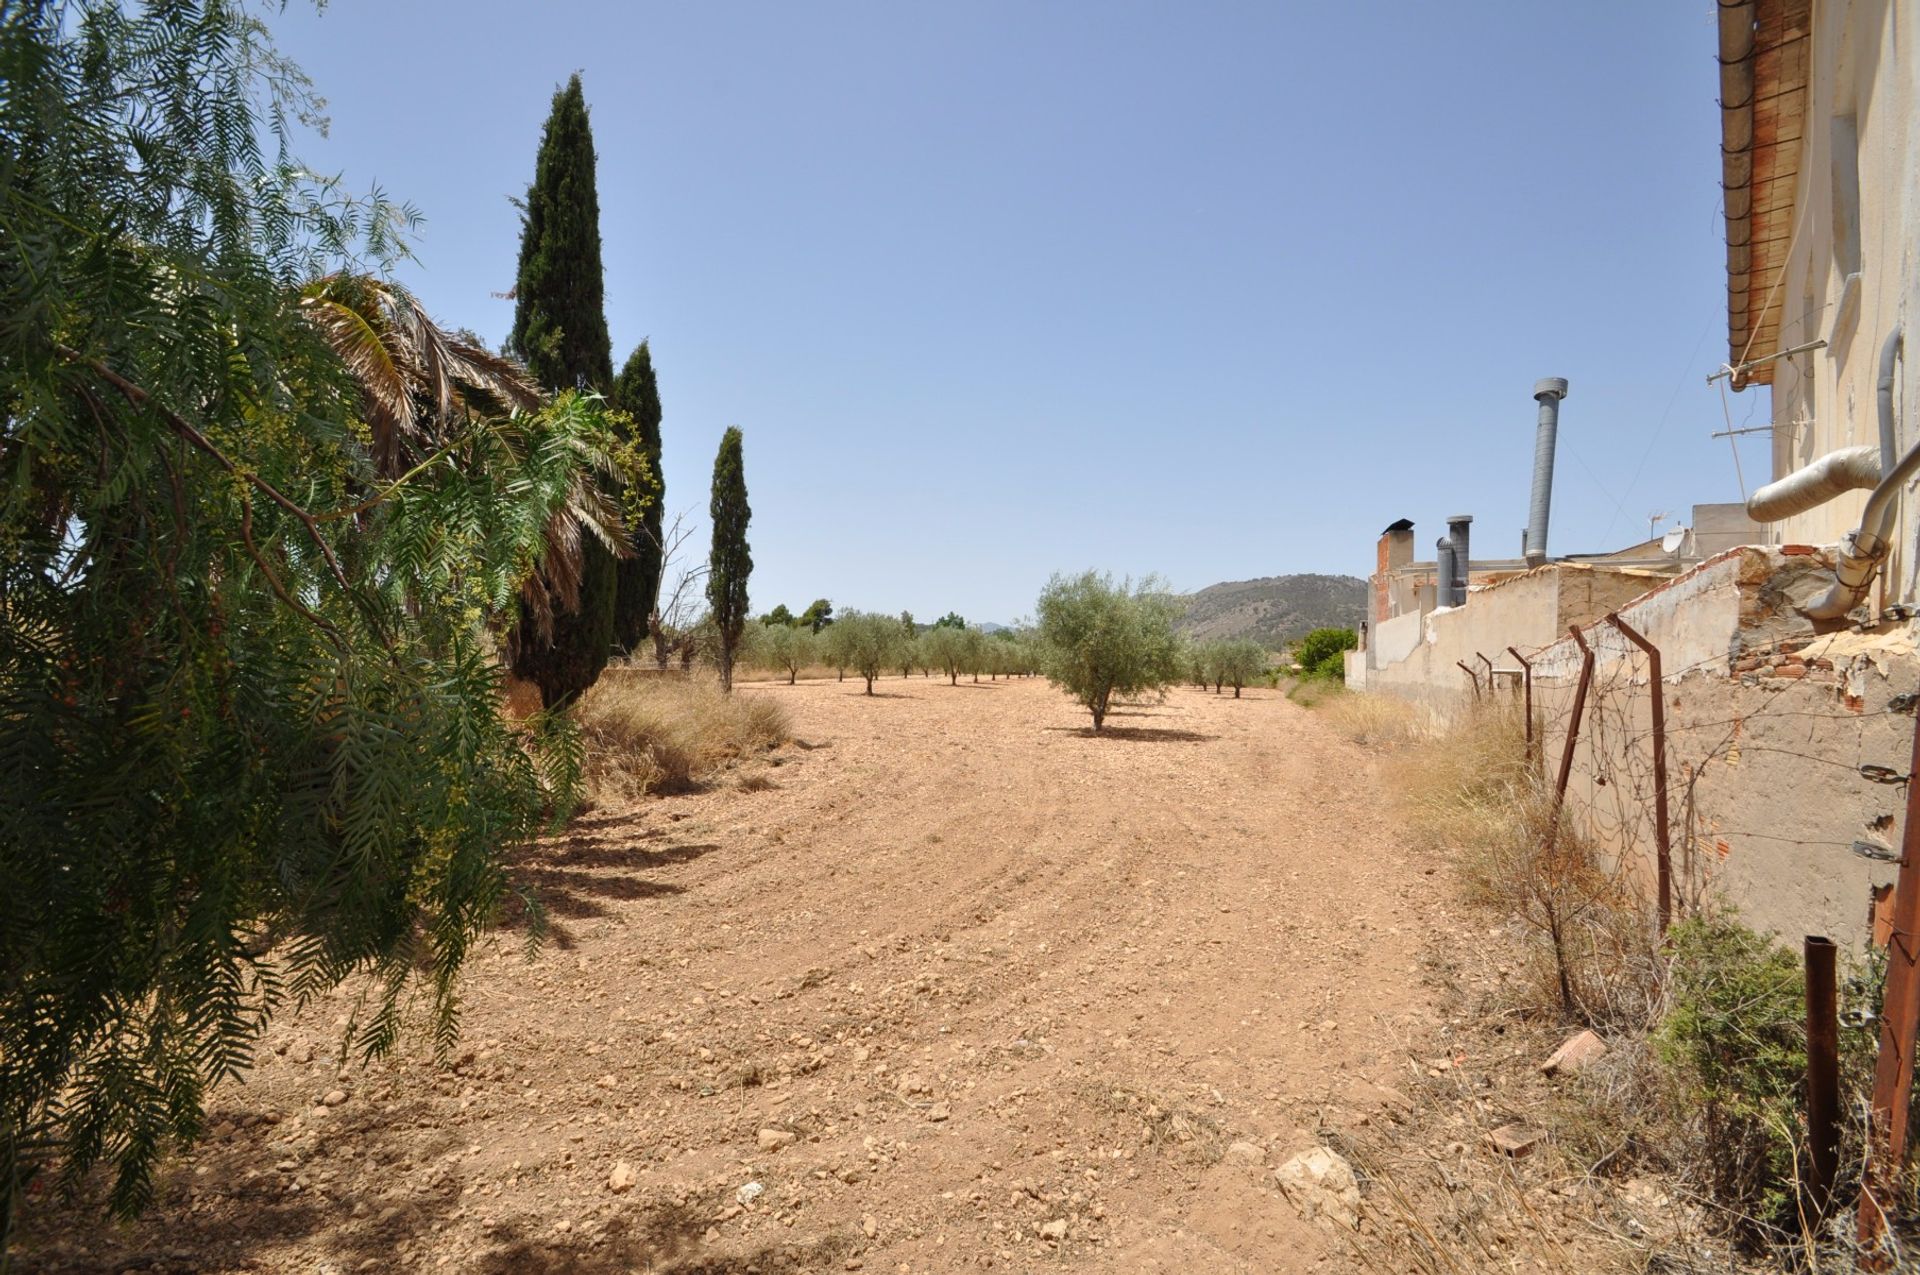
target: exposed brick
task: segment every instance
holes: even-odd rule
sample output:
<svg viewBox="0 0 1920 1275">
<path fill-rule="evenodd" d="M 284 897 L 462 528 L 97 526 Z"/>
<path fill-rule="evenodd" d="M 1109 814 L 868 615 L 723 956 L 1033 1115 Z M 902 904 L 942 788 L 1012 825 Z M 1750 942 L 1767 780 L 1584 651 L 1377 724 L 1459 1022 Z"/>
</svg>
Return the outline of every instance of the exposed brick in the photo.
<svg viewBox="0 0 1920 1275">
<path fill-rule="evenodd" d="M 1820 553 L 1817 546 L 1793 544 L 1780 546 L 1778 551 L 1784 556 L 1816 556 Z"/>
<path fill-rule="evenodd" d="M 1772 670 L 1770 675 L 1776 678 L 1791 680 L 1804 678 L 1808 672 L 1804 665 L 1796 665 L 1794 666 L 1785 666 Z"/>
</svg>

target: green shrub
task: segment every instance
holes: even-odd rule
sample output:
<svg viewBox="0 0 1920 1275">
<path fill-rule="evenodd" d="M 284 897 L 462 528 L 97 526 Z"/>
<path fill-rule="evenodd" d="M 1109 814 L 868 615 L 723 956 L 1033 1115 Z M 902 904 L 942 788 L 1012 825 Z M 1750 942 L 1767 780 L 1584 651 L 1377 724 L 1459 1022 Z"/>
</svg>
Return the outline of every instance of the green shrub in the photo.
<svg viewBox="0 0 1920 1275">
<path fill-rule="evenodd" d="M 1357 648 L 1357 632 L 1350 628 L 1324 627 L 1309 631 L 1294 647 L 1294 658 L 1305 675 L 1325 677 L 1344 676 L 1343 652 Z"/>
<path fill-rule="evenodd" d="M 1668 1011 L 1653 1036 L 1655 1051 L 1675 1088 L 1676 1106 L 1694 1145 L 1681 1159 L 1699 1165 L 1713 1198 L 1743 1223 L 1751 1238 L 1783 1239 L 1801 1233 L 1796 1185 L 1808 1176 L 1801 1150 L 1809 1143 L 1803 1115 L 1806 1059 L 1804 976 L 1798 955 L 1730 918 L 1684 920 L 1669 931 L 1672 955 Z M 1861 1106 L 1872 1072 L 1876 1036 L 1871 1025 L 1841 1031 L 1842 1108 Z M 1844 983 L 1842 997 L 1865 1007 L 1878 1005 L 1880 978 L 1870 967 Z M 1843 1161 L 1858 1165 L 1856 1130 L 1843 1129 Z M 1846 1198 L 1845 1185 L 1836 1189 L 1836 1198 Z"/>
</svg>

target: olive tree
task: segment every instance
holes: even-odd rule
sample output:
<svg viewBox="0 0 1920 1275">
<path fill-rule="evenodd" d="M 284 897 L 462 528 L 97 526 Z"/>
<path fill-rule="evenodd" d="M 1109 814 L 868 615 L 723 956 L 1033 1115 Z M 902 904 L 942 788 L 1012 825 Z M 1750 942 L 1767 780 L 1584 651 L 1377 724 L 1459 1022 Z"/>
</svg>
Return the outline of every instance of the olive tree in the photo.
<svg viewBox="0 0 1920 1275">
<path fill-rule="evenodd" d="M 1050 682 L 1070 694 L 1092 714 L 1095 731 L 1102 730 L 1112 702 L 1162 694 L 1166 685 L 1179 676 L 1179 641 L 1173 626 L 1181 611 L 1180 604 L 1155 577 L 1115 582 L 1111 575 L 1089 571 L 1073 576 L 1054 575 L 1037 602 L 1043 669 Z"/>
<path fill-rule="evenodd" d="M 985 670 L 989 654 L 986 635 L 981 629 L 971 628 L 962 631 L 961 660 L 961 671 L 971 673 L 973 683 L 977 683 L 981 672 Z"/>
<path fill-rule="evenodd" d="M 1234 686 L 1236 698 L 1240 698 L 1243 686 L 1263 675 L 1269 666 L 1269 654 L 1260 643 L 1247 639 L 1236 639 L 1218 643 L 1214 658 L 1215 662 L 1216 680 Z"/>
<path fill-rule="evenodd" d="M 925 659 L 949 677 L 951 684 L 955 685 L 965 662 L 968 630 L 937 624 L 925 632 L 920 639 Z"/>
<path fill-rule="evenodd" d="M 751 640 L 757 666 L 787 673 L 790 686 L 796 682 L 798 671 L 811 665 L 818 656 L 820 641 L 810 628 L 781 624 L 760 625 Z"/>
<path fill-rule="evenodd" d="M 815 631 L 820 655 L 824 662 L 835 669 L 838 681 L 844 681 L 848 669 L 852 664 L 852 655 L 849 645 L 850 633 L 843 632 L 839 623 L 835 622 Z M 806 623 L 804 616 L 801 622 Z"/>
<path fill-rule="evenodd" d="M 829 632 L 837 638 L 842 659 L 865 679 L 867 695 L 873 695 L 873 684 L 882 671 L 897 662 L 897 652 L 906 639 L 898 618 L 875 613 L 850 611 L 837 618 Z"/>
</svg>

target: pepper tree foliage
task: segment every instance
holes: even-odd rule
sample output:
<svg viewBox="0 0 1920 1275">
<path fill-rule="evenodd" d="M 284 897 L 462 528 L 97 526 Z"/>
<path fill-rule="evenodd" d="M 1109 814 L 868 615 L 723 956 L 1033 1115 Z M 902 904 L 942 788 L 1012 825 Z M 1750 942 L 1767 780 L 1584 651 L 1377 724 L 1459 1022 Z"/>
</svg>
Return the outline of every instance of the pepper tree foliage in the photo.
<svg viewBox="0 0 1920 1275">
<path fill-rule="evenodd" d="M 365 392 L 300 298 L 310 280 L 392 259 L 414 214 L 379 197 L 355 198 L 297 162 L 288 139 L 317 101 L 250 11 L 226 0 L 75 0 L 0 5 L 0 784 L 0 1229 L 38 1179 L 75 1189 L 95 1165 L 111 1168 L 110 1206 L 129 1213 L 149 1202 L 156 1157 L 199 1132 L 208 1087 L 244 1072 L 269 1014 L 360 975 L 369 993 L 343 1040 L 366 1057 L 393 1047 L 405 998 L 422 989 L 442 1049 L 457 1030 L 456 976 L 470 945 L 510 888 L 501 860 L 572 803 L 579 746 L 564 722 L 503 720 L 490 622 L 507 615 L 587 469 L 607 468 L 616 441 L 595 401 L 573 394 L 512 418 L 461 416 L 398 477 L 381 476 Z"/>
<path fill-rule="evenodd" d="M 748 583 L 752 562 L 746 534 L 751 514 L 744 475 L 741 430 L 729 426 L 717 451 L 710 497 L 711 546 L 707 590 L 711 618 L 719 637 L 719 671 L 723 689 L 731 691 L 733 658 L 748 617 Z"/>
<path fill-rule="evenodd" d="M 649 631 L 652 612 L 656 608 L 663 565 L 663 471 L 661 467 L 661 427 L 663 414 L 648 342 L 642 341 L 624 364 L 608 396 L 610 405 L 631 419 L 631 442 L 653 479 L 646 488 L 629 488 L 628 510 L 632 529 L 632 556 L 618 562 L 614 628 L 616 649 L 629 653 L 639 650 Z"/>
<path fill-rule="evenodd" d="M 593 138 L 578 74 L 555 93 L 537 156 L 535 176 L 526 198 L 515 290 L 516 310 L 508 346 L 523 360 L 537 385 L 555 391 L 577 390 L 607 393 L 613 388 L 611 342 L 604 314 L 604 288 Z M 592 684 L 606 665 L 614 645 L 618 566 L 615 555 L 599 544 L 583 540 L 577 606 L 556 612 L 546 625 L 525 613 L 510 643 L 514 674 L 536 684 L 548 709 L 563 706 Z"/>
</svg>

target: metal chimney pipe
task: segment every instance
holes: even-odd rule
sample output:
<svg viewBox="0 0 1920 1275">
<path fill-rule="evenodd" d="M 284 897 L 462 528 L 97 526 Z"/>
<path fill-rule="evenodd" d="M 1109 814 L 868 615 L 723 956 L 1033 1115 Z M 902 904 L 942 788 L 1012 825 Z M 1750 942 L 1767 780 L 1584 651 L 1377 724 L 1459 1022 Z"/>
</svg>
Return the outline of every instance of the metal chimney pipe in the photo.
<svg viewBox="0 0 1920 1275">
<path fill-rule="evenodd" d="M 1473 518 L 1469 515 L 1454 515 L 1447 518 L 1454 568 L 1453 582 L 1455 606 L 1463 606 L 1467 603 L 1470 572 L 1469 529 Z"/>
<path fill-rule="evenodd" d="M 1456 605 L 1452 594 L 1455 576 L 1453 543 L 1449 537 L 1441 537 L 1436 543 L 1436 607 L 1451 607 Z"/>
<path fill-rule="evenodd" d="M 1558 404 L 1568 394 L 1568 381 L 1563 378 L 1545 378 L 1536 382 L 1532 393 L 1539 404 L 1532 488 L 1524 555 L 1529 568 L 1541 565 L 1547 560 L 1547 540 L 1557 432 Z"/>
</svg>

